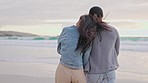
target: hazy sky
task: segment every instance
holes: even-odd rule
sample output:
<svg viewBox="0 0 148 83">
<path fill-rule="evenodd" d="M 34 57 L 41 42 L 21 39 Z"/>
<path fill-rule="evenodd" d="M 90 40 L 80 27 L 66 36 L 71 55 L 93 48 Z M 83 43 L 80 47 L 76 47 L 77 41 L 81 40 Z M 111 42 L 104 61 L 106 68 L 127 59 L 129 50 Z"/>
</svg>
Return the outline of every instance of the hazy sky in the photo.
<svg viewBox="0 0 148 83">
<path fill-rule="evenodd" d="M 90 8 L 93 6 L 98 5 L 96 6 L 101 6 L 104 11 L 105 16 L 108 12 L 109 13 L 106 19 L 107 20 L 111 21 L 111 25 L 112 24 L 118 28 L 120 28 L 119 30 L 130 28 L 148 28 L 147 22 L 148 18 L 148 0 L 0 0 L 0 25 L 2 26 L 0 29 L 0 30 L 12 30 L 12 27 L 14 30 L 21 31 L 26 31 L 36 33 L 45 34 L 44 31 L 43 32 L 39 32 L 40 30 L 45 30 L 45 32 L 51 34 L 53 30 L 54 31 L 55 34 L 59 34 L 62 28 L 62 24 L 60 29 L 60 31 L 55 31 L 57 30 L 56 26 L 53 28 L 47 28 L 50 30 L 45 29 L 45 26 L 48 27 L 47 25 L 49 22 L 53 22 L 57 21 L 57 20 L 61 22 L 66 22 L 62 19 L 67 19 L 66 23 L 67 22 L 71 21 L 73 22 L 75 21 L 69 19 L 78 19 L 80 15 L 85 14 L 87 14 Z M 139 34 L 143 33 L 144 36 L 148 32 L 142 33 L 144 32 L 139 33 Z M 37 30 L 35 30 L 35 26 L 36 27 L 38 26 Z M 18 29 L 19 26 L 22 29 Z M 143 23 L 143 20 L 147 20 L 145 21 Z M 130 34 L 130 33 L 131 32 L 127 33 Z M 121 33 L 122 35 L 124 34 L 122 33 Z M 123 32 L 125 31 L 120 31 Z M 25 28 L 24 26 L 25 24 Z"/>
<path fill-rule="evenodd" d="M 107 19 L 148 19 L 148 0 L 0 0 L 0 23 L 2 24 L 17 23 L 15 24 L 24 23 L 39 23 L 43 21 L 41 20 L 58 19 L 75 19 L 79 17 L 80 15 L 88 13 L 88 11 L 92 6 L 97 5 L 101 6 L 103 9 L 105 14 L 109 13 Z"/>
</svg>

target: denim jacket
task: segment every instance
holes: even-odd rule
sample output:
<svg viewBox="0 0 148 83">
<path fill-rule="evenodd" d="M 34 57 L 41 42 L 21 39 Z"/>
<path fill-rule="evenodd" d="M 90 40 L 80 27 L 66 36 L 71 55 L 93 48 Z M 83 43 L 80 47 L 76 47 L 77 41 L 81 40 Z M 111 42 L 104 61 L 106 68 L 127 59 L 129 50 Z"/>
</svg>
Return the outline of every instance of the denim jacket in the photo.
<svg viewBox="0 0 148 83">
<path fill-rule="evenodd" d="M 80 53 L 79 51 L 75 51 L 75 49 L 76 49 L 79 37 L 79 35 L 78 28 L 75 26 L 71 26 L 69 27 L 65 27 L 62 32 L 60 36 L 59 35 L 58 44 L 57 52 L 61 55 L 60 62 L 60 63 L 69 68 L 76 69 L 83 69 L 83 67 L 88 61 L 89 56 L 91 48 L 90 50 L 90 48 L 84 53 Z"/>
</svg>

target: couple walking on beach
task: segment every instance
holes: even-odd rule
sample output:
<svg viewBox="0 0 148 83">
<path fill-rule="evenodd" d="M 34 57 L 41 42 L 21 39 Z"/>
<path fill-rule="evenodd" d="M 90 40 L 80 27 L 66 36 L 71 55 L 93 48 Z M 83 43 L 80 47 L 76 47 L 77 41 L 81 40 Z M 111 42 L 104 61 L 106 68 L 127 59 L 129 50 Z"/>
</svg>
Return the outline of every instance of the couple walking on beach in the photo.
<svg viewBox="0 0 148 83">
<path fill-rule="evenodd" d="M 116 78 L 115 77 L 115 70 L 119 67 L 117 57 L 119 53 L 119 46 L 120 44 L 118 31 L 113 27 L 102 21 L 103 16 L 103 12 L 101 8 L 97 6 L 93 6 L 89 11 L 89 15 L 82 15 L 79 20 L 75 25 L 69 27 L 65 27 L 59 37 L 58 42 L 58 46 L 57 50 L 60 55 L 61 55 L 60 62 L 57 68 L 55 78 L 55 82 L 58 83 L 115 83 Z"/>
</svg>

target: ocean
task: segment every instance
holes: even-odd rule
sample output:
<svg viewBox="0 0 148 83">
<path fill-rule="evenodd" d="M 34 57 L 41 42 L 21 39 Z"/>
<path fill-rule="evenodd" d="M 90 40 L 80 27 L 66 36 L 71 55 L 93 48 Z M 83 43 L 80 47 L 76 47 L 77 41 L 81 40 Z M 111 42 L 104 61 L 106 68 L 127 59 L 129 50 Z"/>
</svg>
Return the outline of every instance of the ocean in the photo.
<svg viewBox="0 0 148 83">
<path fill-rule="evenodd" d="M 38 37 L 0 37 L 0 45 L 18 46 L 26 46 L 41 47 L 45 47 L 56 48 L 57 46 L 57 41 L 58 37 L 40 37 L 36 36 Z M 120 48 L 121 50 L 138 51 L 147 52 L 148 50 L 148 37 L 120 37 Z"/>
<path fill-rule="evenodd" d="M 57 45 L 57 41 L 58 37 L 0 37 L 0 49 L 1 54 L 0 57 L 0 61 L 20 62 L 27 62 L 44 63 L 54 63 L 53 60 L 57 63 L 57 61 L 55 61 L 59 59 L 58 53 L 56 51 Z M 148 37 L 121 37 L 120 40 L 120 51 L 126 51 L 136 53 L 136 52 L 147 53 L 148 51 Z M 39 51 L 40 52 L 35 54 L 37 55 L 31 55 L 35 52 L 28 49 L 33 49 L 37 51 Z M 17 53 L 16 54 L 17 49 L 21 51 Z M 18 57 L 18 53 L 19 55 L 20 53 L 20 57 Z M 35 56 L 41 56 L 39 57 L 35 58 L 37 57 Z M 44 56 L 44 55 L 48 55 L 49 56 Z M 13 56 L 13 55 L 17 55 L 17 56 Z M 26 54 L 23 53 L 26 52 Z M 25 54 L 25 59 L 24 57 Z M 52 56 L 55 55 L 57 56 Z M 3 51 L 4 49 L 4 53 Z M 10 50 L 10 54 L 9 52 Z M 12 51 L 13 50 L 15 51 Z M 52 53 L 54 54 L 51 54 Z"/>
<path fill-rule="evenodd" d="M 39 37 L 30 37 L 14 39 L 12 37 L 12 39 L 4 37 L 1 37 L 0 42 L 0 62 L 19 63 L 29 63 L 27 64 L 36 63 L 49 64 L 57 66 L 58 62 L 59 64 L 60 56 L 56 51 L 57 45 L 57 39 L 43 38 Z M 118 72 L 123 72 L 123 74 L 126 73 L 134 74 L 142 76 L 143 77 L 141 78 L 148 77 L 148 65 L 147 67 L 148 61 L 148 38 L 146 37 L 121 37 L 120 48 L 120 53 L 118 57 L 120 66 L 118 70 Z"/>
</svg>

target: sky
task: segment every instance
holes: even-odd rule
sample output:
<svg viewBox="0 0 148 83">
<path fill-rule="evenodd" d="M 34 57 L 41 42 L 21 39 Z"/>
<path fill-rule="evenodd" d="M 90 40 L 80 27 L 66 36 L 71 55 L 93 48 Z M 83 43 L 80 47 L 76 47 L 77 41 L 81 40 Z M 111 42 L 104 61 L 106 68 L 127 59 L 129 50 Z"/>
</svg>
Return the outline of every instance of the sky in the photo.
<svg viewBox="0 0 148 83">
<path fill-rule="evenodd" d="M 104 19 L 109 23 L 117 28 L 122 36 L 138 36 L 136 35 L 148 36 L 148 24 L 147 26 L 148 20 L 148 0 L 0 0 L 0 30 L 12 30 L 26 32 L 33 33 L 41 35 L 59 35 L 64 25 L 65 26 L 75 24 L 75 23 L 81 15 L 86 14 L 88 13 L 89 9 L 93 6 L 99 6 L 103 9 L 104 13 L 104 15 L 108 16 Z M 134 33 L 130 34 L 132 30 Z"/>
</svg>

